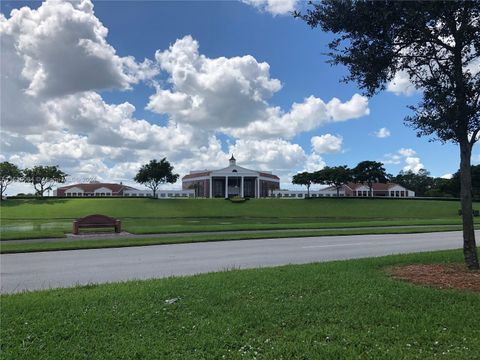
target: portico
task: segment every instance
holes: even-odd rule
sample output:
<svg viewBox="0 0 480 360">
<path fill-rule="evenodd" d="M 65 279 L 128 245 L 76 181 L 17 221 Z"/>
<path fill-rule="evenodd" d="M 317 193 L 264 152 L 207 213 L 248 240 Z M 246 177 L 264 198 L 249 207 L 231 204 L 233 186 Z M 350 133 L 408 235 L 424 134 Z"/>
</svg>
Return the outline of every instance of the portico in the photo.
<svg viewBox="0 0 480 360">
<path fill-rule="evenodd" d="M 237 165 L 233 154 L 229 161 L 229 166 L 225 168 L 217 170 L 192 171 L 182 179 L 184 189 L 195 188 L 198 196 L 213 198 L 218 198 L 220 197 L 227 198 L 236 196 L 241 197 L 257 198 L 267 196 L 269 191 L 279 188 L 279 177 L 268 172 L 261 172 L 244 168 Z"/>
</svg>

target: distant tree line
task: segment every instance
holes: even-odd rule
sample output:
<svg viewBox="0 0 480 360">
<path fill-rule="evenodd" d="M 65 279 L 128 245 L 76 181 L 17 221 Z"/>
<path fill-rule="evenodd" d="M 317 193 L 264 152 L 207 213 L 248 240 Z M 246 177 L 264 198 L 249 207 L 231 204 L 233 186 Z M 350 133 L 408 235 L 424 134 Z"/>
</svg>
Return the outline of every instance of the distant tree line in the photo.
<svg viewBox="0 0 480 360">
<path fill-rule="evenodd" d="M 307 187 L 307 196 L 310 195 L 310 186 L 314 184 L 333 186 L 337 189 L 337 197 L 343 185 L 351 182 L 364 184 L 368 186 L 372 195 L 372 188 L 374 183 L 383 183 L 390 182 L 398 184 L 410 190 L 414 191 L 416 196 L 421 197 L 460 197 L 460 171 L 457 171 L 450 179 L 438 177 L 432 177 L 429 171 L 422 169 L 416 173 L 412 171 L 401 171 L 395 176 L 387 174 L 381 162 L 371 161 L 363 161 L 353 168 L 346 166 L 324 167 L 323 169 L 313 172 L 302 172 L 293 176 L 292 181 L 293 184 L 302 185 Z M 480 200 L 480 165 L 471 165 L 472 181 L 472 195 L 474 199 Z"/>
</svg>

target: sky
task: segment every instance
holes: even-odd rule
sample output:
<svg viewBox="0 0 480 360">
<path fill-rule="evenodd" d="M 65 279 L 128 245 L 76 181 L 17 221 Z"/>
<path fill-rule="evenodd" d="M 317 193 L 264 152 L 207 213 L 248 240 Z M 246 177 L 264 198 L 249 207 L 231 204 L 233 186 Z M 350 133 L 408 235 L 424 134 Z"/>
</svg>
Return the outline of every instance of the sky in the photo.
<svg viewBox="0 0 480 360">
<path fill-rule="evenodd" d="M 434 176 L 448 176 L 458 170 L 459 154 L 457 146 L 417 137 L 415 130 L 405 125 L 403 119 L 411 113 L 407 106 L 417 104 L 422 94 L 412 87 L 406 75 L 399 74 L 386 90 L 370 98 L 365 97 L 355 83 L 345 83 L 340 80 L 347 74 L 346 67 L 328 65 L 326 54 L 332 35 L 309 27 L 302 21 L 291 16 L 291 10 L 305 10 L 305 3 L 292 0 L 279 1 L 269 0 L 168 2 L 164 1 L 82 1 L 73 2 L 57 1 L 38 2 L 2 1 L 0 19 L 1 49 L 1 142 L 0 161 L 9 161 L 23 168 L 39 165 L 57 165 L 69 175 L 68 183 L 92 180 L 124 183 L 143 188 L 132 180 L 141 165 L 153 159 L 167 158 L 182 177 L 192 170 L 224 168 L 233 152 L 238 165 L 253 169 L 271 171 L 281 177 L 281 188 L 294 189 L 290 178 L 298 172 L 318 170 L 325 166 L 347 165 L 351 167 L 364 160 L 382 161 L 388 173 L 395 175 L 400 171 L 426 169 Z M 28 184 L 14 184 L 7 191 L 8 195 L 33 191 Z M 477 145 L 473 150 L 472 163 L 480 164 L 480 151 Z M 163 188 L 180 188 L 181 181 Z"/>
</svg>

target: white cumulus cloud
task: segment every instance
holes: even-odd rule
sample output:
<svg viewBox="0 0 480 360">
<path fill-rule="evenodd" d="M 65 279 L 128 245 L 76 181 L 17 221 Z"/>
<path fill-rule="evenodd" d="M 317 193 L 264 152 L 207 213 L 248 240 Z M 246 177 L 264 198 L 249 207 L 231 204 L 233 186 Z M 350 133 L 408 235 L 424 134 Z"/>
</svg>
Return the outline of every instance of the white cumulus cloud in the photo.
<svg viewBox="0 0 480 360">
<path fill-rule="evenodd" d="M 295 10 L 298 0 L 242 0 L 242 2 L 255 7 L 263 11 L 268 12 L 273 15 L 286 15 Z"/>
<path fill-rule="evenodd" d="M 390 136 L 391 134 L 390 130 L 386 129 L 388 128 L 382 127 L 384 128 L 380 128 L 378 131 L 374 132 L 374 135 L 379 138 L 386 138 Z"/>
<path fill-rule="evenodd" d="M 337 136 L 330 134 L 326 134 L 319 136 L 315 136 L 311 138 L 311 144 L 313 149 L 317 154 L 332 153 L 340 152 L 342 149 L 343 139 L 341 136 Z"/>
<path fill-rule="evenodd" d="M 404 163 L 403 171 L 411 171 L 417 174 L 420 170 L 425 168 L 423 163 L 421 163 L 421 159 L 417 156 L 416 151 L 410 148 L 400 148 L 396 153 L 392 153 L 386 154 L 383 163 L 388 164 L 399 164 Z"/>
</svg>

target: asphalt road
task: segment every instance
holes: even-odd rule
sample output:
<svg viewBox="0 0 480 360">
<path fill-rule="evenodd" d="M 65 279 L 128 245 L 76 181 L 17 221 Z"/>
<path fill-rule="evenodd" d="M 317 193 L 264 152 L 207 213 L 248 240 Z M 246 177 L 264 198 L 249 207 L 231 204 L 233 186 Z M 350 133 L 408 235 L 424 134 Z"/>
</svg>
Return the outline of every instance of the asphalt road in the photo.
<svg viewBox="0 0 480 360">
<path fill-rule="evenodd" d="M 288 238 L 232 241 L 119 248 L 63 251 L 16 254 L 4 254 L 0 256 L 0 293 L 8 293 L 98 283 L 188 275 L 233 269 L 262 267 L 378 256 L 394 254 L 458 248 L 462 247 L 462 232 L 439 232 L 437 233 L 340 236 L 298 238 Z M 480 231 L 476 231 L 476 237 L 480 236 Z"/>
</svg>

